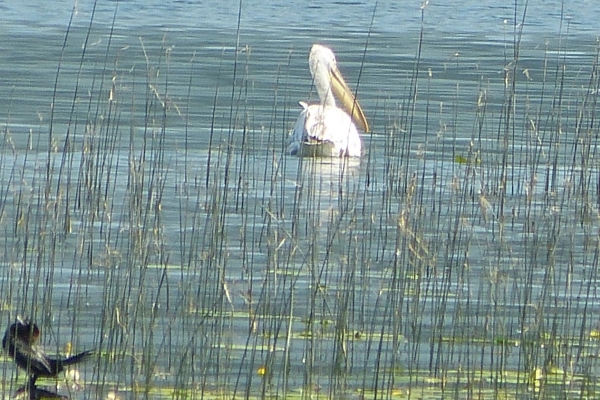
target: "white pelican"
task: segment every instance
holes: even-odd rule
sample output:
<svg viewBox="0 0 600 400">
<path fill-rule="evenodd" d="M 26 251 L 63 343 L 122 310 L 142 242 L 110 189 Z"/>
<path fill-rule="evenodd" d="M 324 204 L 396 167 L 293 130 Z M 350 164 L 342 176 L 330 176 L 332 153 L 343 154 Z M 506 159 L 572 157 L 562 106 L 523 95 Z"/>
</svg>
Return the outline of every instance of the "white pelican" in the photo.
<svg viewBox="0 0 600 400">
<path fill-rule="evenodd" d="M 343 156 L 360 157 L 361 153 L 361 141 L 356 125 L 364 132 L 369 132 L 369 126 L 362 110 L 338 69 L 334 53 L 329 48 L 315 43 L 311 49 L 309 60 L 310 71 L 319 96 L 320 103 L 309 105 L 301 100 L 300 104 L 303 108 L 295 124 L 288 150 L 291 154 L 302 156 L 327 156 L 339 157 Z M 338 108 L 333 95 L 340 101 L 342 108 Z"/>
</svg>

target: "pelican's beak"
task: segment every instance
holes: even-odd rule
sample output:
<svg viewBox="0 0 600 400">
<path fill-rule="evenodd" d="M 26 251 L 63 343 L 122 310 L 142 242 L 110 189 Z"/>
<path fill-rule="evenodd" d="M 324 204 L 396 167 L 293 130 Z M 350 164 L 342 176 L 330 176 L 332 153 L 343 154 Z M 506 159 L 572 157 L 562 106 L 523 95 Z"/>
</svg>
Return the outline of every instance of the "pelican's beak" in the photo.
<svg viewBox="0 0 600 400">
<path fill-rule="evenodd" d="M 366 133 L 369 132 L 369 126 L 361 107 L 357 100 L 345 81 L 338 68 L 335 66 L 330 69 L 331 89 L 334 95 L 339 101 L 342 107 L 351 117 L 354 122 L 360 129 Z"/>
</svg>

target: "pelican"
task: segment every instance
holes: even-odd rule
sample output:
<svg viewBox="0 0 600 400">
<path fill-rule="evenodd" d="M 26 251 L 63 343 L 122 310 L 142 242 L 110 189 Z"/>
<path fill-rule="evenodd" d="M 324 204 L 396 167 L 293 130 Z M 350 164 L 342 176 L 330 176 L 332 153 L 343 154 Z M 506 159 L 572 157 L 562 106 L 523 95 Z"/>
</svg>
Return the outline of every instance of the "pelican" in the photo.
<svg viewBox="0 0 600 400">
<path fill-rule="evenodd" d="M 335 56 L 331 49 L 319 44 L 314 44 L 311 49 L 309 57 L 310 71 L 321 103 L 309 105 L 301 100 L 300 104 L 303 109 L 296 122 L 291 137 L 291 143 L 288 148 L 290 154 L 301 156 L 354 157 L 361 157 L 361 141 L 357 127 L 364 132 L 369 132 L 368 122 L 357 100 L 345 81 L 337 67 Z M 342 108 L 337 107 L 335 97 L 341 104 Z"/>
</svg>

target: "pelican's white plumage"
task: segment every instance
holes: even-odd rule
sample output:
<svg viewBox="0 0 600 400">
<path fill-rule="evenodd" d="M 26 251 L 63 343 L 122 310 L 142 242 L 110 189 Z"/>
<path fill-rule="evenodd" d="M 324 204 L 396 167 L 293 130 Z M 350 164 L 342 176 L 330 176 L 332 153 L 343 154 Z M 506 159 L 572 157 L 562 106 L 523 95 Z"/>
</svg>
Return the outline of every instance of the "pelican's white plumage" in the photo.
<svg viewBox="0 0 600 400">
<path fill-rule="evenodd" d="M 313 81 L 319 95 L 320 103 L 310 105 L 300 102 L 303 109 L 297 120 L 292 133 L 291 143 L 288 149 L 290 153 L 302 156 L 341 156 L 360 157 L 362 145 L 357 126 L 364 132 L 369 132 L 368 123 L 361 108 L 338 69 L 334 53 L 329 48 L 315 43 L 311 49 L 309 60 L 310 71 L 313 77 Z M 337 107 L 334 95 L 339 100 L 342 108 Z"/>
</svg>

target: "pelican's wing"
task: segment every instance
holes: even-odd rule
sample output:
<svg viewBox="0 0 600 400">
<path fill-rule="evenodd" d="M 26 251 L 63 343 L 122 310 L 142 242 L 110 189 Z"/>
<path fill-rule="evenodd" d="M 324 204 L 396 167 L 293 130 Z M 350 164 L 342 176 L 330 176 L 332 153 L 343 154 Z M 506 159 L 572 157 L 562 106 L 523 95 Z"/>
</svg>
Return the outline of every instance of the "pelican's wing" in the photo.
<svg viewBox="0 0 600 400">
<path fill-rule="evenodd" d="M 348 115 L 342 110 L 336 107 L 324 106 L 316 104 L 311 105 L 301 102 L 303 109 L 296 122 L 292 136 L 291 144 L 288 148 L 289 154 L 304 155 L 301 148 L 307 145 L 311 146 L 322 145 L 326 146 L 306 153 L 310 155 L 344 156 L 359 157 L 361 153 L 361 143 L 359 135 L 355 126 Z"/>
<path fill-rule="evenodd" d="M 301 150 L 302 143 L 305 141 L 306 135 L 305 125 L 306 119 L 306 113 L 308 108 L 308 104 L 300 100 L 299 104 L 303 109 L 297 119 L 292 132 L 290 138 L 288 149 L 288 153 L 292 155 L 298 155 Z"/>
</svg>

